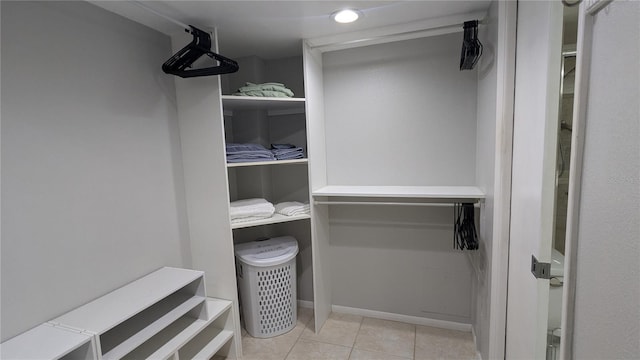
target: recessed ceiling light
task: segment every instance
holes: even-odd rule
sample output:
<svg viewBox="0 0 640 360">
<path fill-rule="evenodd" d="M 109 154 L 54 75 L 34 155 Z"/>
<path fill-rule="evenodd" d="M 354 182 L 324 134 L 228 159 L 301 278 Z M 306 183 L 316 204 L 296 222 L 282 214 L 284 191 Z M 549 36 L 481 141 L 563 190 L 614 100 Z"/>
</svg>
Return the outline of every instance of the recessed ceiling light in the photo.
<svg viewBox="0 0 640 360">
<path fill-rule="evenodd" d="M 355 9 L 345 9 L 336 12 L 332 14 L 332 17 L 336 22 L 341 23 L 350 23 L 355 21 L 361 16 L 361 12 Z"/>
</svg>

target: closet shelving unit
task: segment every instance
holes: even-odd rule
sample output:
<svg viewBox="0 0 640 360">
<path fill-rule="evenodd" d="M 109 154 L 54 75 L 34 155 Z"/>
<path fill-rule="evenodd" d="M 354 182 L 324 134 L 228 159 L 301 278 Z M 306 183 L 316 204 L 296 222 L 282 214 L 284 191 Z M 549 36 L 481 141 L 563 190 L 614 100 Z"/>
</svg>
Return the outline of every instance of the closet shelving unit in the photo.
<svg viewBox="0 0 640 360">
<path fill-rule="evenodd" d="M 232 124 L 233 129 L 241 129 L 242 134 L 251 133 L 252 137 L 267 147 L 271 143 L 283 142 L 287 141 L 271 135 L 269 130 L 264 130 L 280 120 L 275 118 L 281 116 L 295 115 L 299 117 L 294 120 L 296 129 L 302 133 L 306 134 L 305 103 L 305 98 L 256 97 L 249 96 L 221 95 L 223 113 Z M 261 189 L 257 189 L 243 180 L 235 181 L 236 185 L 235 197 L 239 199 L 253 197 L 264 197 L 275 205 L 280 201 L 289 201 L 294 200 L 302 202 L 308 201 L 308 198 L 288 198 L 280 199 L 278 195 L 274 195 L 272 189 L 278 186 L 275 177 L 284 170 L 283 166 L 305 166 L 304 177 L 300 186 L 305 188 L 304 194 L 308 197 L 307 158 L 303 159 L 226 163 L 231 188 L 235 185 L 233 179 L 253 177 L 252 181 L 258 177 Z M 232 229 L 237 229 L 302 220 L 312 218 L 309 214 L 290 216 L 275 214 L 270 218 L 244 222 L 231 222 Z M 259 125 L 263 130 L 248 129 L 245 123 L 247 113 L 252 118 L 258 117 L 264 123 Z M 227 142 L 236 142 L 232 130 L 227 129 Z M 300 146 L 306 149 L 306 135 L 303 140 L 304 144 L 297 143 L 294 145 Z M 234 200 L 234 191 L 230 191 L 231 200 Z M 246 170 L 246 174 L 241 174 L 242 170 Z M 245 188 L 241 185 L 239 183 L 245 184 Z"/>
</svg>

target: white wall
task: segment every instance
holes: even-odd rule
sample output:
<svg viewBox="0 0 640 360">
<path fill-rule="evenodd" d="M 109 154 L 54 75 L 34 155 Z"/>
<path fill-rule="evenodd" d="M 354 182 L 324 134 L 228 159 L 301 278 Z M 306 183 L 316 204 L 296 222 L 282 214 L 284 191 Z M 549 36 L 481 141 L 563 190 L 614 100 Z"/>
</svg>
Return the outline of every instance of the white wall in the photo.
<svg viewBox="0 0 640 360">
<path fill-rule="evenodd" d="M 461 33 L 446 35 L 324 53 L 324 67 L 327 155 L 327 174 L 329 184 L 350 185 L 475 185 L 476 117 L 476 71 L 459 71 Z"/>
<path fill-rule="evenodd" d="M 636 359 L 640 353 L 640 214 L 640 148 L 639 127 L 640 69 L 638 65 L 640 54 L 640 3 L 633 1 L 615 1 L 595 17 L 589 89 L 579 215 L 574 336 L 574 359 Z"/>
<path fill-rule="evenodd" d="M 2 7 L 2 254 L 2 341 L 163 266 L 190 266 L 190 252 L 185 210 L 180 147 L 176 116 L 174 79 L 162 73 L 160 66 L 172 54 L 169 37 L 84 2 L 3 2 Z"/>
<path fill-rule="evenodd" d="M 476 174 L 476 97 L 477 75 L 475 71 L 459 71 L 459 59 L 462 33 L 323 53 L 327 172 L 328 183 L 332 185 L 474 185 Z M 332 304 L 337 305 L 442 320 L 470 323 L 472 273 L 466 254 L 453 250 L 453 208 L 421 208 L 399 207 L 331 206 L 330 211 L 330 264 L 332 272 Z"/>
</svg>

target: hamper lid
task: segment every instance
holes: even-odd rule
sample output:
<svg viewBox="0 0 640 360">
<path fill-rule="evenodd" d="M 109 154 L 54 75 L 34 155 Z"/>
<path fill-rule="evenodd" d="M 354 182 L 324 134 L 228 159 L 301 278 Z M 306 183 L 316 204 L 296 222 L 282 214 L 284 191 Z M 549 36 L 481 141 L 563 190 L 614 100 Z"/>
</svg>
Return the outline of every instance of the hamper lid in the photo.
<svg viewBox="0 0 640 360">
<path fill-rule="evenodd" d="M 272 266 L 284 263 L 294 258 L 298 252 L 298 245 L 296 239 L 291 236 L 283 236 L 270 239 L 239 244 L 235 246 L 235 254 L 239 260 L 249 265 L 263 267 Z"/>
</svg>

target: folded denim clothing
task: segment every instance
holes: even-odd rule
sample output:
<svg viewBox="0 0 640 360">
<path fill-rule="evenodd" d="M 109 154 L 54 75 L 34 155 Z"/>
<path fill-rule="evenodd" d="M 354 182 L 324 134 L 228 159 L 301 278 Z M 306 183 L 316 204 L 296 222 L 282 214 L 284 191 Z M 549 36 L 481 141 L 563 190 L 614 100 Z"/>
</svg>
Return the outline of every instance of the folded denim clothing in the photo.
<svg viewBox="0 0 640 360">
<path fill-rule="evenodd" d="M 249 154 L 245 154 L 243 155 L 233 155 L 227 156 L 227 163 L 234 163 L 249 162 L 268 161 L 272 161 L 277 160 L 274 155 L 269 156 L 263 155 Z"/>
<path fill-rule="evenodd" d="M 291 149 L 295 149 L 296 147 L 296 145 L 287 143 L 275 143 L 270 145 L 272 150 Z"/>
<path fill-rule="evenodd" d="M 247 143 L 226 143 L 226 150 L 227 154 L 232 153 L 237 153 L 250 151 L 251 152 L 257 152 L 262 151 L 266 152 L 270 151 L 263 146 L 259 144 Z"/>
<path fill-rule="evenodd" d="M 303 149 L 292 144 L 271 144 L 271 150 L 277 160 L 283 160 L 304 158 Z"/>
<path fill-rule="evenodd" d="M 295 151 L 297 152 L 278 153 L 274 153 L 276 160 L 283 160 L 300 159 L 304 158 L 302 151 Z"/>
<path fill-rule="evenodd" d="M 228 143 L 226 146 L 227 162 L 232 163 L 238 162 L 261 161 L 265 161 L 276 160 L 274 154 L 263 146 L 259 144 L 250 144 Z"/>
</svg>

